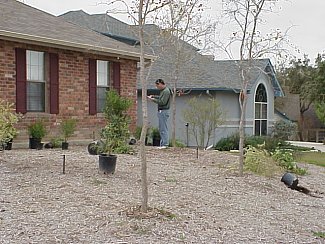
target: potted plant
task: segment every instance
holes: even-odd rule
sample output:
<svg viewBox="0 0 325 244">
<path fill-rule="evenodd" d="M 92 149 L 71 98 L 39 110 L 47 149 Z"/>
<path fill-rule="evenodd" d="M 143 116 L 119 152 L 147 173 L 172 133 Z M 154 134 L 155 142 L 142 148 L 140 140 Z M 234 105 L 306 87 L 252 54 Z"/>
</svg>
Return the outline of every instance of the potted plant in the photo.
<svg viewBox="0 0 325 244">
<path fill-rule="evenodd" d="M 13 126 L 18 123 L 19 117 L 19 115 L 13 112 L 13 104 L 11 104 L 2 100 L 0 100 L 0 147 L 5 149 L 6 150 L 11 150 L 13 137 L 14 138 L 15 138 L 17 134 L 17 129 Z"/>
<path fill-rule="evenodd" d="M 32 123 L 28 126 L 29 142 L 29 148 L 32 149 L 42 149 L 43 146 L 42 139 L 46 134 L 46 129 L 43 121 L 41 120 L 36 120 L 36 121 Z"/>
<path fill-rule="evenodd" d="M 67 150 L 69 145 L 68 140 L 73 134 L 75 130 L 76 124 L 76 120 L 74 119 L 66 119 L 65 121 L 64 119 L 60 125 L 60 129 L 64 140 L 62 143 L 62 148 L 63 150 Z"/>
<path fill-rule="evenodd" d="M 129 99 L 118 95 L 118 93 L 114 90 L 109 90 L 106 94 L 106 101 L 104 109 L 105 118 L 107 122 L 106 126 L 101 130 L 101 143 L 97 143 L 99 155 L 99 168 L 100 172 L 107 174 L 116 172 L 115 171 L 117 156 L 112 153 L 117 153 L 119 149 L 123 149 L 129 146 L 127 142 L 126 142 L 129 136 L 129 123 L 130 119 L 127 113 L 127 111 L 130 107 L 132 103 Z"/>
<path fill-rule="evenodd" d="M 160 137 L 160 133 L 158 128 L 152 128 L 151 134 L 152 138 L 152 142 L 153 146 L 160 146 L 160 142 L 161 138 Z"/>
</svg>

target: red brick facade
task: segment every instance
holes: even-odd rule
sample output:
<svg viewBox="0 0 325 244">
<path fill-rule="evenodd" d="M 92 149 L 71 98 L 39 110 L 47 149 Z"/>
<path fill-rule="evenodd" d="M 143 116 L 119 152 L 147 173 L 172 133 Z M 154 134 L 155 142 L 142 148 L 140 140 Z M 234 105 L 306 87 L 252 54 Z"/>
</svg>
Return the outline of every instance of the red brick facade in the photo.
<svg viewBox="0 0 325 244">
<path fill-rule="evenodd" d="M 131 131 L 134 131 L 136 124 L 136 101 L 137 97 L 136 84 L 137 63 L 133 60 L 111 58 L 107 56 L 83 53 L 61 49 L 31 45 L 0 40 L 0 98 L 15 104 L 16 100 L 16 71 L 15 48 L 21 48 L 58 54 L 59 60 L 59 114 L 50 114 L 49 112 L 41 113 L 35 113 L 27 112 L 23 117 L 18 126 L 19 135 L 16 140 L 24 140 L 28 138 L 27 127 L 31 122 L 39 118 L 45 121 L 48 133 L 46 137 L 48 139 L 60 136 L 59 131 L 59 123 L 66 118 L 76 118 L 78 122 L 76 131 L 72 139 L 92 139 L 105 124 L 103 114 L 89 115 L 89 59 L 101 59 L 116 62 L 120 62 L 120 92 L 122 96 L 126 96 L 134 101 L 130 114 L 132 119 L 130 127 Z"/>
</svg>

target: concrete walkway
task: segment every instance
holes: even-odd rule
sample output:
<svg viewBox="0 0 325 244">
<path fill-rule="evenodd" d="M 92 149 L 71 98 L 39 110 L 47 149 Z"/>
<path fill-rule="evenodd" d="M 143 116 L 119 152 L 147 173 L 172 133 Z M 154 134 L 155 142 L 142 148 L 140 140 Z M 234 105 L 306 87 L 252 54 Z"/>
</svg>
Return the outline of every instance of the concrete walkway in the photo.
<svg viewBox="0 0 325 244">
<path fill-rule="evenodd" d="M 309 142 L 295 141 L 287 141 L 293 145 L 298 146 L 304 147 L 313 148 L 322 152 L 325 152 L 325 145 L 322 143 Z"/>
</svg>

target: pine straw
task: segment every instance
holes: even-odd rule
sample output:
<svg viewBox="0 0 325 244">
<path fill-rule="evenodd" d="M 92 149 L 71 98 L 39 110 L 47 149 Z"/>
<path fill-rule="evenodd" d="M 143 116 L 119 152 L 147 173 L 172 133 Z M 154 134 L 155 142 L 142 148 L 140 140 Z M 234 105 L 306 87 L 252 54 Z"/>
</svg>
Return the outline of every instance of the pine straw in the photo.
<svg viewBox="0 0 325 244">
<path fill-rule="evenodd" d="M 85 147 L 73 146 L 68 152 L 57 149 L 39 150 L 15 149 L 11 151 L 0 152 L 0 177 L 1 181 L 0 196 L 0 242 L 13 244 L 18 243 L 116 243 L 324 243 L 324 239 L 313 234 L 325 232 L 325 198 L 314 198 L 289 189 L 280 181 L 281 175 L 273 178 L 266 178 L 246 173 L 242 178 L 237 175 L 238 156 L 222 152 L 212 151 L 200 151 L 198 160 L 194 149 L 176 149 L 158 150 L 148 146 L 149 213 L 141 213 L 139 205 L 141 204 L 141 181 L 140 177 L 141 163 L 137 155 L 119 155 L 117 168 L 114 175 L 103 175 L 98 172 L 98 157 L 89 155 Z M 325 191 L 325 169 L 308 164 L 308 175 L 299 178 L 301 185 L 321 194 Z M 66 156 L 66 173 L 62 174 L 63 152 Z"/>
</svg>

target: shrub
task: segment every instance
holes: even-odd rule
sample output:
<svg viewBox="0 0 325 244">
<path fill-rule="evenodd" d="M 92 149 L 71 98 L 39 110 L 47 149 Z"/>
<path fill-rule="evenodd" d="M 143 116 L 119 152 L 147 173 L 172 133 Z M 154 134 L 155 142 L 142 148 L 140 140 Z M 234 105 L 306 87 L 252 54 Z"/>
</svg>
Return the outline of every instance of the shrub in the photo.
<svg viewBox="0 0 325 244">
<path fill-rule="evenodd" d="M 245 147 L 247 147 L 249 145 L 256 147 L 263 144 L 265 149 L 270 152 L 272 152 L 276 150 L 277 148 L 282 147 L 282 146 L 287 144 L 286 142 L 281 139 L 275 138 L 268 136 L 251 136 L 246 138 L 245 139 Z"/>
<path fill-rule="evenodd" d="M 135 132 L 135 138 L 138 140 L 140 140 L 142 128 L 143 127 L 137 126 Z"/>
<path fill-rule="evenodd" d="M 287 140 L 296 134 L 297 130 L 297 125 L 294 123 L 292 122 L 278 121 L 274 124 L 273 131 L 273 137 L 277 139 L 286 140 Z"/>
<path fill-rule="evenodd" d="M 258 147 L 259 145 L 263 145 L 263 148 L 270 152 L 272 152 L 277 148 L 280 146 L 286 145 L 288 144 L 284 141 L 280 139 L 273 138 L 269 136 L 248 136 L 246 137 L 245 138 L 244 147 L 252 146 L 253 147 Z M 239 149 L 239 135 L 240 134 L 236 133 L 226 138 L 221 139 L 217 144 L 216 143 L 215 149 L 222 151 L 237 150 Z"/>
<path fill-rule="evenodd" d="M 17 131 L 14 125 L 18 123 L 19 117 L 20 116 L 13 112 L 13 104 L 11 104 L 2 100 L 0 100 L 0 146 L 2 146 L 2 144 L 5 144 L 11 140 L 17 135 Z"/>
<path fill-rule="evenodd" d="M 239 135 L 238 133 L 234 133 L 234 134 L 226 138 L 221 138 L 223 139 L 219 140 L 215 147 L 215 149 L 221 151 L 238 150 L 239 148 Z"/>
<path fill-rule="evenodd" d="M 50 139 L 50 143 L 51 143 L 53 148 L 60 148 L 62 144 L 63 141 L 65 141 L 61 138 L 57 137 L 56 138 L 52 138 Z"/>
<path fill-rule="evenodd" d="M 130 119 L 127 111 L 132 104 L 131 100 L 125 97 L 120 96 L 115 90 L 109 90 L 106 94 L 104 113 L 106 120 L 106 126 L 102 129 L 101 133 L 102 145 L 99 151 L 101 153 L 110 154 L 114 152 L 116 153 L 121 152 L 126 152 L 130 147 L 128 146 L 127 139 L 129 139 L 129 127 Z"/>
<path fill-rule="evenodd" d="M 184 148 L 185 146 L 185 144 L 178 140 L 176 140 L 175 143 L 175 147 Z M 169 145 L 169 147 L 173 147 L 172 142 L 170 142 Z"/>
<path fill-rule="evenodd" d="M 274 176 L 276 173 L 280 173 L 284 171 L 270 155 L 270 153 L 266 150 L 262 148 L 257 148 L 249 145 L 246 151 L 245 158 L 244 169 L 263 176 L 270 177 Z"/>
<path fill-rule="evenodd" d="M 28 133 L 31 138 L 42 139 L 46 134 L 46 129 L 43 121 L 42 120 L 38 120 L 33 123 L 31 123 L 28 127 Z"/>
<path fill-rule="evenodd" d="M 68 138 L 70 138 L 73 134 L 75 130 L 76 124 L 77 121 L 74 119 L 65 119 L 67 120 L 63 120 L 60 126 L 60 129 L 63 136 L 65 142 L 67 142 Z"/>
<path fill-rule="evenodd" d="M 294 161 L 294 157 L 292 152 L 288 151 L 289 150 L 276 149 L 274 153 L 272 154 L 272 158 L 277 161 L 279 165 L 287 171 L 290 172 L 300 175 L 305 175 L 307 172 L 307 170 L 299 167 L 297 165 Z"/>
<path fill-rule="evenodd" d="M 189 133 L 194 136 L 198 147 L 204 148 L 208 146 L 209 139 L 211 138 L 215 130 L 223 123 L 224 119 L 224 115 L 219 102 L 216 98 L 201 99 L 196 97 L 190 99 L 187 104 L 189 106 L 183 110 L 183 115 L 184 121 L 189 122 Z"/>
</svg>

